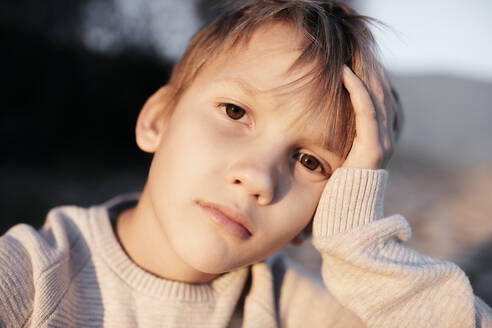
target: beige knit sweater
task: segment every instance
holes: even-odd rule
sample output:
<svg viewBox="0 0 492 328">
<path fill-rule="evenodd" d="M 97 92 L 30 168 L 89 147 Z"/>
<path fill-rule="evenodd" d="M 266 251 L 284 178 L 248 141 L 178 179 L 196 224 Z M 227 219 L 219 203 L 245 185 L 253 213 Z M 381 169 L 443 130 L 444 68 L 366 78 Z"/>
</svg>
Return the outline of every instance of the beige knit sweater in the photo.
<svg viewBox="0 0 492 328">
<path fill-rule="evenodd" d="M 69 207 L 56 208 L 49 213 L 44 227 L 38 232 L 28 225 L 16 225 L 0 238 L 0 327 L 229 327 L 237 325 L 250 328 L 278 327 L 491 327 L 491 309 L 474 295 L 466 276 L 456 265 L 421 255 L 400 243 L 411 235 L 405 219 L 398 215 L 382 218 L 382 198 L 387 175 L 385 170 L 338 169 L 329 181 L 321 199 L 314 221 L 313 242 L 323 257 L 322 274 L 325 287 L 279 253 L 263 262 L 222 275 L 209 284 L 189 284 L 161 279 L 141 270 L 126 256 L 114 235 L 108 212 L 127 201 L 121 197 L 102 205 L 89 208 Z"/>
</svg>

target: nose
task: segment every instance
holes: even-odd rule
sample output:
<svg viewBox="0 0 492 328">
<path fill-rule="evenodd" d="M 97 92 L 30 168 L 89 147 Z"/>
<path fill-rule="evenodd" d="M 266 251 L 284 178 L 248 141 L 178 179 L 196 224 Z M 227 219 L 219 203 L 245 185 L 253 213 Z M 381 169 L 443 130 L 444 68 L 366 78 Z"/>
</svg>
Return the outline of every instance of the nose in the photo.
<svg viewBox="0 0 492 328">
<path fill-rule="evenodd" d="M 244 189 L 248 195 L 255 198 L 258 205 L 268 205 L 274 200 L 277 179 L 276 168 L 272 165 L 272 161 L 261 161 L 257 156 L 253 156 L 246 158 L 248 156 L 244 156 L 239 160 L 235 161 L 227 170 L 226 177 L 228 183 L 244 188 Z"/>
</svg>

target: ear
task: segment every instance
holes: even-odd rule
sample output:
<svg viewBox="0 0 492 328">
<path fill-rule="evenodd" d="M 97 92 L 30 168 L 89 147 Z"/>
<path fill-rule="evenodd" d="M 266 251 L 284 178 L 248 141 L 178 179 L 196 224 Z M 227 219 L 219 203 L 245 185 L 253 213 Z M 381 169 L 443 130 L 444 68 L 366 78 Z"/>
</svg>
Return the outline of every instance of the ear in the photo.
<svg viewBox="0 0 492 328">
<path fill-rule="evenodd" d="M 164 85 L 147 100 L 144 105 L 139 114 L 135 130 L 136 136 L 136 141 L 138 146 L 143 152 L 154 153 L 160 143 L 161 138 L 163 133 L 166 128 L 170 115 L 166 115 L 166 104 L 168 103 L 169 91 L 169 86 Z"/>
</svg>

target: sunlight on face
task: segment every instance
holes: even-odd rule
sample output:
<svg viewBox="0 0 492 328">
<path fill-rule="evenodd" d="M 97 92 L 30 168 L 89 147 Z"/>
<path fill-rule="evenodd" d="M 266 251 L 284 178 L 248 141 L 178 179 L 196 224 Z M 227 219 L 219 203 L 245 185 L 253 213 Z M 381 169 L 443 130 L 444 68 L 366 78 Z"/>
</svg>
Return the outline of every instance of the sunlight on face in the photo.
<svg viewBox="0 0 492 328">
<path fill-rule="evenodd" d="M 294 125 L 307 100 L 303 92 L 289 92 L 285 85 L 308 73 L 308 66 L 293 72 L 286 72 L 299 55 L 299 44 L 290 28 L 284 25 L 277 24 L 258 29 L 247 46 L 227 51 L 210 61 L 182 96 L 169 120 L 165 122 L 149 173 L 149 179 L 143 197 L 148 194 L 151 201 L 155 218 L 174 252 L 192 268 L 205 273 L 221 273 L 264 259 L 287 244 L 310 222 L 324 187 L 332 171 L 341 165 L 341 159 L 320 146 L 321 126 L 313 122 L 300 128 Z"/>
</svg>

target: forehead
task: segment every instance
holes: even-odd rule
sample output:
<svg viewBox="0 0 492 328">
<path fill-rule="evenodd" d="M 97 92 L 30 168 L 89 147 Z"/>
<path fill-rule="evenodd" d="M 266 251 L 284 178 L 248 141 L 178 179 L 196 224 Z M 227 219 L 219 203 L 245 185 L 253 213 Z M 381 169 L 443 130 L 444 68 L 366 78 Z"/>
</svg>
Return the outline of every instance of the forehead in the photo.
<svg viewBox="0 0 492 328">
<path fill-rule="evenodd" d="M 290 114 L 293 122 L 321 127 L 319 117 L 312 117 L 307 109 L 310 105 L 310 100 L 312 96 L 313 86 L 310 81 L 315 63 L 307 63 L 303 65 L 293 66 L 303 51 L 304 36 L 288 25 L 283 23 L 272 23 L 258 28 L 252 35 L 250 39 L 222 51 L 214 59 L 209 61 L 202 71 L 197 75 L 197 82 L 210 86 L 237 90 L 249 97 L 262 100 L 269 105 L 269 109 L 273 111 L 284 109 L 284 114 Z"/>
<path fill-rule="evenodd" d="M 252 35 L 250 39 L 243 42 L 238 42 L 235 46 L 229 47 L 220 52 L 218 56 L 209 62 L 203 73 L 210 73 L 214 75 L 214 80 L 225 79 L 234 79 L 237 81 L 241 80 L 256 88 L 258 92 L 274 92 L 287 87 L 293 82 L 305 75 L 308 70 L 308 67 L 300 67 L 295 70 L 290 70 L 292 65 L 302 52 L 302 37 L 295 33 L 294 29 L 285 24 L 277 23 L 272 23 L 258 28 Z"/>
</svg>

